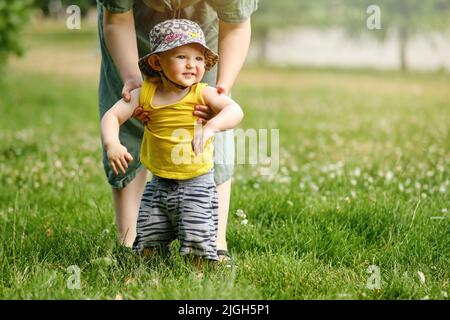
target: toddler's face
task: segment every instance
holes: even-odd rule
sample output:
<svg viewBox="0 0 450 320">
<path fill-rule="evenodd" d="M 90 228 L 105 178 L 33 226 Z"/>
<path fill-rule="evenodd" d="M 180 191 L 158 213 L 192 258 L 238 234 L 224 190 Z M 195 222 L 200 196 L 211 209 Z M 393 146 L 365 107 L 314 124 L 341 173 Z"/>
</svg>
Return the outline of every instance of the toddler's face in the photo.
<svg viewBox="0 0 450 320">
<path fill-rule="evenodd" d="M 201 81 L 205 72 L 205 63 L 204 48 L 199 44 L 194 43 L 181 46 L 162 53 L 160 55 L 160 64 L 166 76 L 171 80 L 184 86 L 190 86 Z"/>
</svg>

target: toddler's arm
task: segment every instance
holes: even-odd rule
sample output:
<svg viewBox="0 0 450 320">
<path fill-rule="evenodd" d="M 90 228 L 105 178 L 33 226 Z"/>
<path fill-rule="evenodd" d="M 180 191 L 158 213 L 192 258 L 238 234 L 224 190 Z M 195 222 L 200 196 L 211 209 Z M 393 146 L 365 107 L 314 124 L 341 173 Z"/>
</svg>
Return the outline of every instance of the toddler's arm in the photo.
<svg viewBox="0 0 450 320">
<path fill-rule="evenodd" d="M 118 175 L 118 168 L 123 174 L 128 167 L 128 163 L 132 161 L 133 159 L 131 155 L 123 145 L 121 145 L 119 138 L 119 127 L 132 116 L 134 110 L 138 105 L 141 88 L 131 91 L 131 99 L 129 103 L 122 99 L 115 103 L 103 116 L 101 122 L 101 130 L 102 142 L 105 148 L 110 165 L 114 172 Z"/>
<path fill-rule="evenodd" d="M 215 88 L 209 87 L 205 87 L 203 90 L 203 98 L 205 102 L 216 114 L 213 118 L 210 119 L 202 129 L 202 134 L 194 137 L 193 145 L 195 154 L 202 152 L 205 144 L 216 132 L 222 131 L 233 128 L 240 123 L 244 115 L 244 114 L 240 106 L 233 100 L 225 94 L 219 94 Z"/>
</svg>

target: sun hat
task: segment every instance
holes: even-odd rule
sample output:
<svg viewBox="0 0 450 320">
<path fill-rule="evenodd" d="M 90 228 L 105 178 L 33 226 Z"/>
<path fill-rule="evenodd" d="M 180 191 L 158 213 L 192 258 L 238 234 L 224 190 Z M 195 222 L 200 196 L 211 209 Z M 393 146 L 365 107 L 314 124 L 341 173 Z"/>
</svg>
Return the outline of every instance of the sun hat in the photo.
<svg viewBox="0 0 450 320">
<path fill-rule="evenodd" d="M 205 49 L 205 70 L 208 71 L 218 62 L 218 55 L 207 47 L 204 34 L 202 30 L 198 24 L 190 20 L 184 19 L 170 19 L 156 25 L 152 28 L 149 34 L 150 52 L 138 60 L 139 67 L 143 74 L 152 77 L 159 76 L 159 72 L 150 67 L 147 58 L 154 54 L 164 52 L 187 44 L 196 43 L 202 45 Z"/>
</svg>

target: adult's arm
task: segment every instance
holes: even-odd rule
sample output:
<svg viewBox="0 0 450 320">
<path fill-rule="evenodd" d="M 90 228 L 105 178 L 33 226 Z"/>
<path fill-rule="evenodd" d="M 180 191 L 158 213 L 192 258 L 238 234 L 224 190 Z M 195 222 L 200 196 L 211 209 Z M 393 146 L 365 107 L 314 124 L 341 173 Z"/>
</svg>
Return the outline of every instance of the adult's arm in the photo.
<svg viewBox="0 0 450 320">
<path fill-rule="evenodd" d="M 103 28 L 105 43 L 124 84 L 122 96 L 126 102 L 130 101 L 130 91 L 141 86 L 142 82 L 142 78 L 138 64 L 138 53 L 134 20 L 133 11 L 131 10 L 121 13 L 113 13 L 105 8 L 103 22 Z"/>
<path fill-rule="evenodd" d="M 228 94 L 231 90 L 236 79 L 245 61 L 249 48 L 251 37 L 251 25 L 250 18 L 242 22 L 234 23 L 225 22 L 219 19 L 219 54 L 218 71 L 216 83 L 217 92 Z M 213 110 L 206 106 L 199 105 L 195 107 L 194 115 L 200 117 L 203 124 L 204 123 L 215 115 Z"/>
<path fill-rule="evenodd" d="M 231 23 L 219 20 L 219 39 L 218 44 L 219 56 L 217 80 L 216 83 L 218 87 L 222 87 L 226 94 L 230 92 L 237 77 L 245 61 L 249 48 L 251 37 L 251 26 L 250 17 L 246 20 L 238 23 Z"/>
</svg>

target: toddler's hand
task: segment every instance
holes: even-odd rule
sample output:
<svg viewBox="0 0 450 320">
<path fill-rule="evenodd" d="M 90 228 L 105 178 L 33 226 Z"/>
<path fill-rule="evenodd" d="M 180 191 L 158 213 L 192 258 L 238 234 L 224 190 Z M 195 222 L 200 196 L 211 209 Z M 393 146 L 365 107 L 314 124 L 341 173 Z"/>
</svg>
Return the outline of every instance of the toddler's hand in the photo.
<svg viewBox="0 0 450 320">
<path fill-rule="evenodd" d="M 125 172 L 128 167 L 128 163 L 129 163 L 134 159 L 124 146 L 119 143 L 117 144 L 111 145 L 107 150 L 107 155 L 109 162 L 110 165 L 116 175 L 118 174 L 118 172 L 117 168 L 124 174 L 126 173 Z"/>
<path fill-rule="evenodd" d="M 194 131 L 194 137 L 192 143 L 193 150 L 195 155 L 197 156 L 198 154 L 203 152 L 206 143 L 217 131 L 216 129 L 206 125 L 203 128 L 200 121 L 198 121 L 196 127 Z"/>
</svg>

